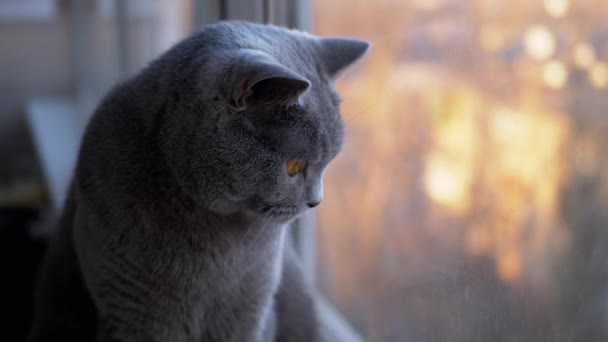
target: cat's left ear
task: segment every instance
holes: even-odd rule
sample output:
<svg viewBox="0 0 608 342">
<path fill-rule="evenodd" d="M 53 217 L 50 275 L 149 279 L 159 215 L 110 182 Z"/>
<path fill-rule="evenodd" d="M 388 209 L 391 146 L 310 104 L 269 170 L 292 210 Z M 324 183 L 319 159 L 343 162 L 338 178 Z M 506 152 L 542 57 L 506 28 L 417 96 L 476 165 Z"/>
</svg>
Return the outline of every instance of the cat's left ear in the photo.
<svg viewBox="0 0 608 342">
<path fill-rule="evenodd" d="M 295 102 L 310 86 L 310 82 L 304 77 L 271 59 L 265 56 L 259 56 L 245 54 L 234 60 L 233 68 L 227 78 L 227 95 L 229 103 L 234 107 L 238 109 L 244 109 L 251 105 L 268 104 L 284 104 Z"/>
<path fill-rule="evenodd" d="M 363 56 L 369 48 L 370 44 L 365 41 L 355 39 L 339 38 L 319 38 L 318 42 L 320 50 L 320 56 L 326 71 L 332 78 L 336 78 L 343 70 Z"/>
</svg>

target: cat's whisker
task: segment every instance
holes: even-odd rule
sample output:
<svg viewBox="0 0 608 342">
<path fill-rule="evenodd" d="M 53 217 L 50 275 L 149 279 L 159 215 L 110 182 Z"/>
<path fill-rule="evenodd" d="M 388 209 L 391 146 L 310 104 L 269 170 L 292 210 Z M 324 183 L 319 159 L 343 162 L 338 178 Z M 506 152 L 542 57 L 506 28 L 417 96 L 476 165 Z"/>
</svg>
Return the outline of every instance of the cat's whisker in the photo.
<svg viewBox="0 0 608 342">
<path fill-rule="evenodd" d="M 348 129 L 350 125 L 358 120 L 364 116 L 369 114 L 372 108 L 371 104 L 370 106 L 365 107 L 360 109 L 355 112 L 351 112 L 348 116 L 343 118 L 344 124 L 346 129 Z"/>
<path fill-rule="evenodd" d="M 235 250 L 234 249 L 234 254 L 231 258 L 227 258 L 225 263 L 228 268 L 232 268 L 233 265 L 238 264 L 239 258 L 242 253 L 241 250 L 243 245 L 253 226 L 255 226 L 257 222 L 254 221 L 248 226 L 246 231 L 244 235 L 240 240 Z"/>
<path fill-rule="evenodd" d="M 250 224 L 245 233 L 243 237 L 240 241 L 236 249 L 237 253 L 240 250 L 243 244 L 251 230 L 253 226 L 255 226 L 257 222 L 254 221 L 252 224 Z"/>
<path fill-rule="evenodd" d="M 240 256 L 244 254 L 242 248 L 249 234 L 253 227 L 258 227 L 261 220 L 262 224 L 262 228 L 265 225 L 270 214 L 269 212 L 265 214 L 263 218 L 259 218 L 250 224 L 245 233 L 243 237 L 240 241 L 235 250 L 234 260 L 231 264 L 237 264 L 239 261 Z M 231 263 L 227 262 L 226 265 L 230 264 Z"/>
<path fill-rule="evenodd" d="M 251 245 L 255 245 L 256 243 L 263 234 L 261 234 L 265 231 L 268 224 L 270 213 L 270 211 L 265 217 L 261 227 L 259 229 L 257 233 L 254 237 L 252 241 L 251 240 Z"/>
</svg>

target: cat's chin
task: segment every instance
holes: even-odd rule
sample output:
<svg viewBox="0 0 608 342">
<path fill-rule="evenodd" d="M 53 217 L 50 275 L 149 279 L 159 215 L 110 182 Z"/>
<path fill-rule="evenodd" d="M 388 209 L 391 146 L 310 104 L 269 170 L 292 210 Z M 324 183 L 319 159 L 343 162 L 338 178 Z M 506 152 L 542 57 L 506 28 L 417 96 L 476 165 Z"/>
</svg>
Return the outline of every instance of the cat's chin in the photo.
<svg viewBox="0 0 608 342">
<path fill-rule="evenodd" d="M 283 214 L 274 215 L 270 220 L 280 224 L 288 224 L 292 222 L 297 219 L 300 215 L 300 213 L 296 213 L 298 214 L 292 214 L 286 215 L 288 214 L 282 215 Z"/>
<path fill-rule="evenodd" d="M 303 213 L 295 208 L 275 207 L 268 207 L 261 209 L 251 209 L 247 210 L 249 215 L 254 216 L 256 220 L 269 223 L 286 224 L 290 223 L 299 217 Z"/>
<path fill-rule="evenodd" d="M 273 206 L 267 205 L 261 206 L 253 205 L 245 206 L 243 203 L 235 204 L 222 203 L 220 206 L 217 202 L 212 206 L 207 207 L 207 209 L 216 214 L 222 216 L 244 215 L 243 217 L 247 220 L 269 223 L 282 224 L 286 224 L 291 222 L 298 218 L 303 212 L 303 211 L 294 206 Z"/>
<path fill-rule="evenodd" d="M 286 224 L 290 223 L 299 217 L 299 215 L 297 214 L 280 214 L 266 215 L 258 213 L 256 215 L 255 213 L 256 220 L 260 222 L 278 224 Z"/>
</svg>

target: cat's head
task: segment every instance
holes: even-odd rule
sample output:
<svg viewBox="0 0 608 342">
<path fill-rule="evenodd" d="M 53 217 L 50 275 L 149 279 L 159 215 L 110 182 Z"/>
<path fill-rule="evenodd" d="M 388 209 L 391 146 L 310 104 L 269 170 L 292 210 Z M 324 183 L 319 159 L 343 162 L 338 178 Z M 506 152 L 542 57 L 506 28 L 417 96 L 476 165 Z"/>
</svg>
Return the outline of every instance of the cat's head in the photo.
<svg viewBox="0 0 608 342">
<path fill-rule="evenodd" d="M 323 38 L 270 26 L 241 23 L 225 23 L 202 30 L 196 42 L 203 44 L 201 57 L 193 60 L 189 68 L 191 77 L 196 79 L 178 98 L 182 103 L 177 114 L 171 112 L 166 148 L 171 165 L 185 189 L 210 210 L 223 214 L 242 212 L 261 220 L 287 222 L 308 209 L 317 206 L 323 198 L 323 175 L 328 165 L 342 149 L 344 129 L 339 110 L 339 100 L 332 84 L 339 73 L 362 56 L 368 48 L 368 43 L 358 40 L 335 38 Z"/>
</svg>

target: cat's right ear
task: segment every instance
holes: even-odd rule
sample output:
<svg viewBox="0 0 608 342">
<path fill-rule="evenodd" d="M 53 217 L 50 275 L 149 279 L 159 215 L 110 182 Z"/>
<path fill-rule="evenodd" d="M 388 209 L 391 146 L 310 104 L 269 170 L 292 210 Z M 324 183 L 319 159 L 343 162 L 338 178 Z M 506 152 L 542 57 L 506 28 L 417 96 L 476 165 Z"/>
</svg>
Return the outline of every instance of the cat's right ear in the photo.
<svg viewBox="0 0 608 342">
<path fill-rule="evenodd" d="M 310 87 L 310 83 L 306 78 L 274 61 L 268 57 L 251 54 L 244 54 L 233 60 L 231 64 L 230 69 L 224 80 L 224 94 L 230 105 L 239 110 L 242 110 L 252 105 L 269 104 L 288 104 L 294 102 Z"/>
</svg>

